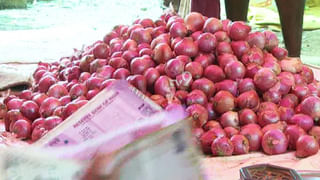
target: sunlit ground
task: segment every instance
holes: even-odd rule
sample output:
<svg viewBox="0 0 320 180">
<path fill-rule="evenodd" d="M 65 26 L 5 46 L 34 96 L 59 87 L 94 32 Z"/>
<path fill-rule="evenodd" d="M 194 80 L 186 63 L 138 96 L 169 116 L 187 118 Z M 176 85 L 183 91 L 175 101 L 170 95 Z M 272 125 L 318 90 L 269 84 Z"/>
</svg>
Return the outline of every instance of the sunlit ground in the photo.
<svg viewBox="0 0 320 180">
<path fill-rule="evenodd" d="M 27 9 L 11 10 L 0 10 L 0 61 L 27 61 L 50 60 L 55 60 L 60 57 L 68 55 L 72 52 L 72 48 L 81 48 L 83 44 L 89 44 L 102 38 L 104 34 L 110 31 L 113 26 L 120 24 L 131 24 L 135 19 L 147 17 L 155 19 L 161 15 L 162 11 L 160 0 L 53 0 L 51 1 L 40 1 L 33 5 L 29 5 Z"/>
</svg>

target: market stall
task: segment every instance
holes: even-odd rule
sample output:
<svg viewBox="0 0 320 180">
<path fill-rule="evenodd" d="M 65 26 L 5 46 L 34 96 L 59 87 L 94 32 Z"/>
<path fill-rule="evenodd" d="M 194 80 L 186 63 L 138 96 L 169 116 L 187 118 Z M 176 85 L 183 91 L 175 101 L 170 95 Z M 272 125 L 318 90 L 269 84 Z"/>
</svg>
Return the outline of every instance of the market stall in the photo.
<svg viewBox="0 0 320 180">
<path fill-rule="evenodd" d="M 270 30 L 255 30 L 245 22 L 208 18 L 197 12 L 188 13 L 184 19 L 173 11 L 167 11 L 159 19 L 141 18 L 128 25 L 119 24 L 93 43 L 71 51 L 72 55 L 62 57 L 52 62 L 8 62 L 0 64 L 0 73 L 2 96 L 0 107 L 0 178 L 7 179 L 12 178 L 33 179 L 40 178 L 73 179 L 141 179 L 142 175 L 146 179 L 240 179 L 240 169 L 256 164 L 271 164 L 296 170 L 300 177 L 315 176 L 319 178 L 320 163 L 319 158 L 320 128 L 319 124 L 320 112 L 320 67 L 304 64 L 299 57 L 288 57 L 288 51 L 281 46 L 277 34 Z M 259 175 L 267 177 L 267 170 L 263 170 Z M 284 174 L 290 171 L 280 171 Z"/>
</svg>

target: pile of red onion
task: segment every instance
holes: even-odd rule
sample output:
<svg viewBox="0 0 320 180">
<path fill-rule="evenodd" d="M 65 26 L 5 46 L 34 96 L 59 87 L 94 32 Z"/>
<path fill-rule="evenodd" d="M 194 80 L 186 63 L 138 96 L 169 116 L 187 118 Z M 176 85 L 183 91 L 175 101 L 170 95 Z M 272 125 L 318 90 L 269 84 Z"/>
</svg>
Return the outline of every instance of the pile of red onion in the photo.
<svg viewBox="0 0 320 180">
<path fill-rule="evenodd" d="M 251 151 L 262 151 L 269 155 L 282 153 L 295 149 L 297 157 L 304 157 L 312 155 L 318 152 L 320 140 L 320 128 L 318 122 L 320 115 L 320 83 L 314 79 L 312 70 L 301 63 L 300 59 L 287 57 L 287 50 L 278 46 L 279 42 L 276 35 L 272 31 L 252 32 L 250 26 L 240 21 L 221 20 L 206 17 L 194 12 L 189 14 L 184 19 L 173 13 L 166 13 L 159 19 L 154 21 L 150 19 L 138 19 L 131 25 L 118 25 L 102 39 L 81 50 L 76 50 L 72 56 L 62 58 L 58 61 L 53 63 L 40 63 L 33 75 L 35 84 L 29 89 L 24 91 L 18 96 L 10 96 L 6 97 L 1 108 L 6 111 L 5 122 L 7 131 L 15 133 L 17 137 L 26 140 L 36 141 L 71 115 L 103 89 L 118 79 L 125 79 L 165 109 L 170 109 L 183 106 L 188 114 L 193 118 L 192 124 L 195 137 L 205 153 L 217 156 L 236 155 L 245 154 Z"/>
</svg>

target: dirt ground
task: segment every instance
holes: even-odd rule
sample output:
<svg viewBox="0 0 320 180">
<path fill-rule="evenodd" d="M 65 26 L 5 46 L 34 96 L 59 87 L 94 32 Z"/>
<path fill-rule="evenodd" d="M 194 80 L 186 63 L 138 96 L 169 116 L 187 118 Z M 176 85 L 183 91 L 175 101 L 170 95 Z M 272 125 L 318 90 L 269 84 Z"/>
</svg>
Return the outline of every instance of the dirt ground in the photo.
<svg viewBox="0 0 320 180">
<path fill-rule="evenodd" d="M 29 62 L 46 61 L 55 61 L 61 57 L 70 55 L 73 52 L 73 48 L 80 48 L 102 38 L 105 33 L 109 32 L 112 27 L 119 24 L 129 24 L 137 18 L 149 17 L 155 19 L 160 16 L 163 11 L 161 0 L 152 1 L 140 0 L 114 1 L 94 0 L 54 0 L 47 2 L 39 2 L 35 5 L 30 6 L 24 10 L 0 10 L 0 62 L 19 61 Z M 313 31 L 306 31 L 303 33 L 302 56 L 302 60 L 306 63 L 320 66 L 320 29 Z M 280 31 L 279 38 L 282 39 Z"/>
</svg>

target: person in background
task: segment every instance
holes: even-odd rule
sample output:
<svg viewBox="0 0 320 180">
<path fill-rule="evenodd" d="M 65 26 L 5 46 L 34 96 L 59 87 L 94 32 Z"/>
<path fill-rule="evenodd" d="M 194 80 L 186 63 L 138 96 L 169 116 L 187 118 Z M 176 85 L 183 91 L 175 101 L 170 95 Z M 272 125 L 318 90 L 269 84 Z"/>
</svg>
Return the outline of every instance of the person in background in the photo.
<svg viewBox="0 0 320 180">
<path fill-rule="evenodd" d="M 301 49 L 301 45 L 303 25 L 303 16 L 304 12 L 305 0 L 290 0 L 292 1 L 284 0 L 275 0 L 280 18 L 281 27 L 284 40 L 286 48 L 290 57 L 300 57 Z M 225 5 L 227 18 L 233 21 L 247 21 L 247 17 L 249 2 L 249 0 L 225 0 Z M 198 12 L 208 17 L 213 17 L 220 18 L 220 0 L 191 0 L 191 11 Z"/>
</svg>

